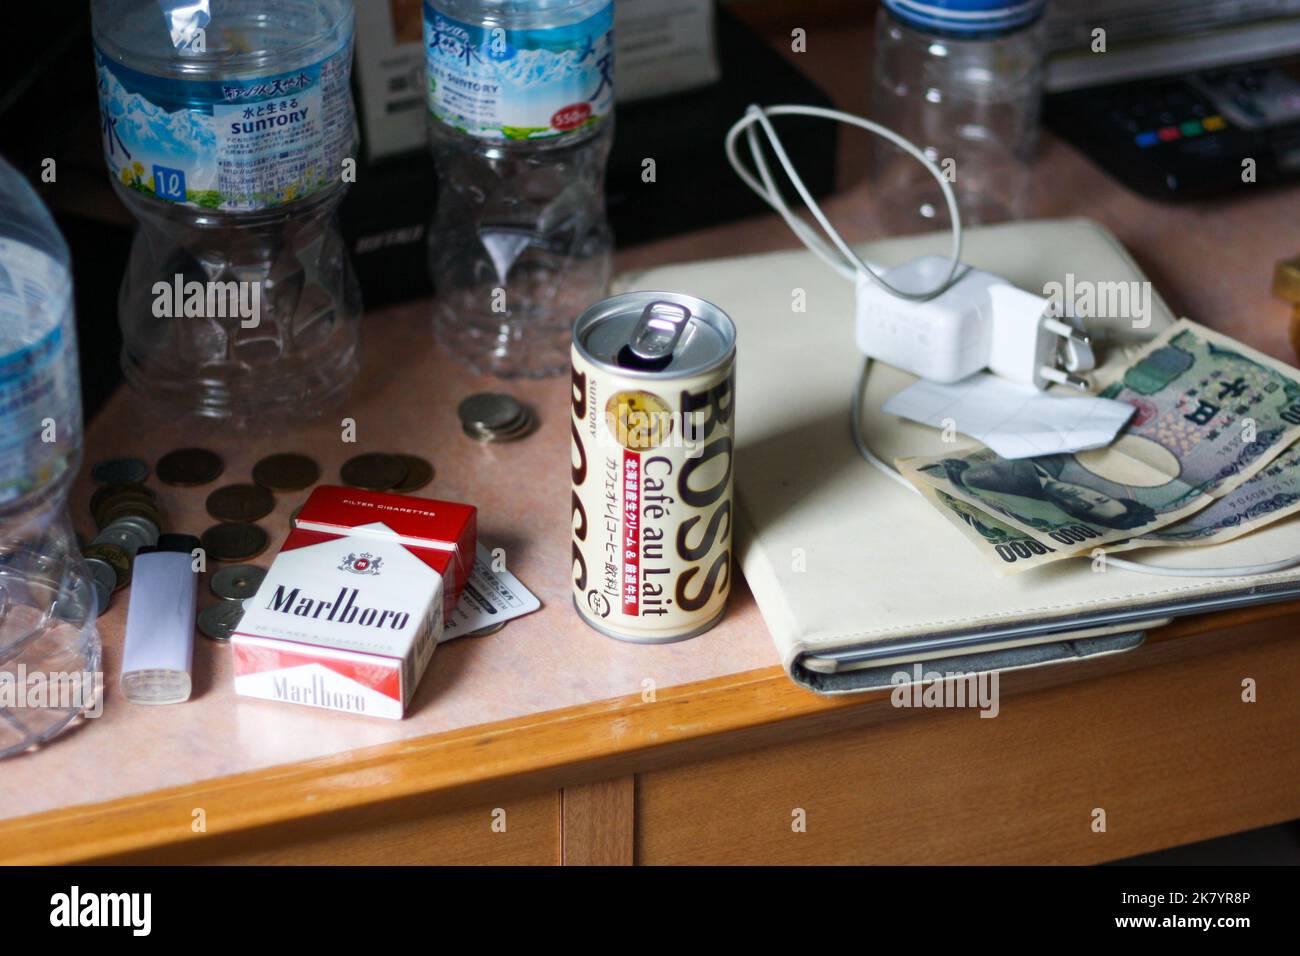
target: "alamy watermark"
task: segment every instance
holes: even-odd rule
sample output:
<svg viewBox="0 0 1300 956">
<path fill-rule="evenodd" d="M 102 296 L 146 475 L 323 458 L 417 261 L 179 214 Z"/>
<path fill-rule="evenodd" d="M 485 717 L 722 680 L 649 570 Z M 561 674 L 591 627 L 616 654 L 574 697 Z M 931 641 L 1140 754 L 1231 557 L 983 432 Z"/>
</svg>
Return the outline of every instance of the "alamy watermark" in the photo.
<svg viewBox="0 0 1300 956">
<path fill-rule="evenodd" d="M 160 280 L 151 288 L 154 295 L 153 315 L 158 318 L 238 318 L 242 328 L 251 329 L 260 325 L 261 283 L 257 281 L 185 281 L 184 275 L 177 273 L 171 282 Z"/>
<path fill-rule="evenodd" d="M 1000 680 L 999 671 L 969 672 L 950 672 L 924 671 L 921 663 L 912 664 L 912 671 L 900 670 L 891 675 L 891 704 L 898 708 L 979 708 L 981 718 L 995 718 L 1000 710 L 999 690 Z"/>
<path fill-rule="evenodd" d="M 87 718 L 97 718 L 103 714 L 103 671 L 60 672 L 28 671 L 25 664 L 19 663 L 14 669 L 0 672 L 0 710 L 43 709 L 81 710 Z"/>
<path fill-rule="evenodd" d="M 1128 319 L 1134 329 L 1145 329 L 1150 326 L 1152 317 L 1152 289 L 1150 281 L 1104 281 L 1078 280 L 1073 273 L 1066 273 L 1065 282 L 1050 281 L 1043 286 L 1043 294 L 1051 299 L 1053 312 L 1057 316 L 1085 318 L 1115 318 Z"/>
</svg>

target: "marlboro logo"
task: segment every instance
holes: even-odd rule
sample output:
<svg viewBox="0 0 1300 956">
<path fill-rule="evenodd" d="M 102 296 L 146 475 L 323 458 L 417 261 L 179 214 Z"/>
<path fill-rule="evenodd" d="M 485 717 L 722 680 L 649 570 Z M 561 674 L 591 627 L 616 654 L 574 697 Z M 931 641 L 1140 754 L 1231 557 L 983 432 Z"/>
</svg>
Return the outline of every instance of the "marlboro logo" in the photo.
<svg viewBox="0 0 1300 956">
<path fill-rule="evenodd" d="M 358 555 L 350 553 L 344 557 L 339 569 L 357 574 L 378 575 L 383 562 L 383 558 L 375 557 L 369 553 Z"/>
<path fill-rule="evenodd" d="M 286 590 L 285 585 L 278 585 L 265 605 L 268 610 L 329 622 L 336 622 L 346 625 L 356 624 L 364 627 L 389 628 L 396 631 L 405 629 L 410 620 L 409 612 L 361 606 L 357 604 L 358 592 L 357 588 L 341 588 L 337 597 L 333 601 L 318 599 L 301 594 L 299 586 Z"/>
</svg>

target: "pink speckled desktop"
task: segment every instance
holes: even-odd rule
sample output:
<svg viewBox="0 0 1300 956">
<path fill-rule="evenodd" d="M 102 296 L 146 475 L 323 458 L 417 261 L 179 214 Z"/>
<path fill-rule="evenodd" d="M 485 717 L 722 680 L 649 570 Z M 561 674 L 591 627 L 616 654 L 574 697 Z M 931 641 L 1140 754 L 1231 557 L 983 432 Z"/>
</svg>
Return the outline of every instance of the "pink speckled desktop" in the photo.
<svg viewBox="0 0 1300 956">
<path fill-rule="evenodd" d="M 217 483 L 192 490 L 158 486 L 171 530 L 199 533 L 213 522 L 204 512 L 204 497 L 219 484 L 249 480 L 253 462 L 273 451 L 304 451 L 321 462 L 324 481 L 337 481 L 339 464 L 360 451 L 409 452 L 431 460 L 437 477 L 421 494 L 472 503 L 480 509 L 480 539 L 505 549 L 509 567 L 542 600 L 542 609 L 489 637 L 457 639 L 439 648 L 405 721 L 392 722 L 234 696 L 228 647 L 196 636 L 193 698 L 186 704 L 153 708 L 129 704 L 118 691 L 126 601 L 122 592 L 99 622 L 103 637 L 107 695 L 103 717 L 83 722 L 39 751 L 0 763 L 0 819 L 113 798 L 639 692 L 648 678 L 660 688 L 778 664 L 776 653 L 745 583 L 739 581 L 722 624 L 701 637 L 674 645 L 640 646 L 614 642 L 583 625 L 570 608 L 568 589 L 569 450 L 566 379 L 504 383 L 472 375 L 441 356 L 433 346 L 429 303 L 415 302 L 364 317 L 364 378 L 339 412 L 292 432 L 242 436 L 148 415 L 122 390 L 89 427 L 86 462 L 129 453 L 152 462 L 169 449 L 189 445 L 209 446 L 226 457 L 226 471 Z M 1289 307 L 1268 295 L 1273 261 L 1300 253 L 1300 189 L 1249 191 L 1223 202 L 1168 206 L 1141 199 L 1109 180 L 1073 149 L 1047 135 L 1036 174 L 1034 216 L 1084 215 L 1100 220 L 1121 239 L 1175 310 L 1294 363 L 1287 335 Z M 620 253 L 620 269 L 639 269 L 667 262 L 745 254 L 795 246 L 786 226 L 773 216 L 694 233 Z M 461 433 L 455 409 L 460 398 L 485 388 L 510 391 L 535 407 L 541 427 L 519 444 L 477 445 Z M 826 207 L 850 241 L 873 238 L 865 133 L 844 132 L 840 156 L 845 191 Z M 858 63 L 867 40 L 861 30 L 848 30 L 822 38 L 837 49 L 799 64 L 832 91 L 844 86 L 835 64 Z M 271 547 L 256 563 L 269 563 L 306 491 L 278 496 L 276 511 L 260 523 L 271 533 Z M 73 492 L 71 509 L 82 533 L 93 532 L 87 508 L 92 483 L 83 476 Z M 840 107 L 865 113 L 866 81 L 838 96 Z M 356 444 L 341 442 L 339 419 L 356 419 Z M 104 321 L 115 321 L 106 290 Z M 213 601 L 204 578 L 201 603 Z"/>
</svg>

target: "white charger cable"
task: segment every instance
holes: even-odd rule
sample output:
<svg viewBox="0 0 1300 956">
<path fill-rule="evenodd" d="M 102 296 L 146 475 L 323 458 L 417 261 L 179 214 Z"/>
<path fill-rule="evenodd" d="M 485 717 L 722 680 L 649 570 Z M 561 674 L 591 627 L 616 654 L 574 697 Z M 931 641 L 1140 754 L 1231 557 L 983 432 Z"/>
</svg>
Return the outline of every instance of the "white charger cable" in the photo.
<svg viewBox="0 0 1300 956">
<path fill-rule="evenodd" d="M 1094 367 L 1090 343 L 1083 330 L 1054 316 L 1049 298 L 1022 290 L 1002 277 L 960 264 L 962 233 L 958 205 L 949 180 L 925 154 L 906 139 L 872 121 L 833 110 L 786 105 L 762 109 L 753 105 L 728 133 L 725 143 L 727 157 L 740 178 L 781 215 L 807 248 L 856 286 L 856 336 L 859 349 L 867 355 L 936 383 L 956 383 L 986 368 L 1002 377 L 1042 389 L 1055 382 L 1086 390 L 1089 384 L 1080 374 Z M 796 172 L 768 117 L 800 113 L 841 120 L 886 138 L 921 163 L 938 183 L 953 225 L 950 257 L 923 256 L 887 270 L 861 259 L 837 232 Z M 773 180 L 757 134 L 761 128 L 789 180 L 829 240 L 830 246 L 789 208 Z M 737 140 L 744 131 L 758 179 L 741 163 L 737 154 Z"/>
<path fill-rule="evenodd" d="M 972 273 L 989 276 L 968 267 L 958 276 L 963 236 L 957 202 L 948 180 L 914 143 L 878 123 L 841 111 L 812 106 L 780 105 L 764 108 L 751 104 L 745 115 L 730 128 L 725 139 L 725 151 L 731 166 L 744 183 L 778 213 L 804 245 L 843 277 L 858 284 L 860 346 L 863 338 L 863 287 L 869 285 L 889 296 L 911 303 L 930 303 L 948 293 L 956 293 Z M 894 285 L 885 276 L 897 277 L 862 260 L 847 244 L 820 208 L 793 166 L 768 117 L 785 115 L 814 116 L 857 126 L 891 141 L 919 161 L 940 184 L 952 225 L 952 244 L 945 271 L 936 256 Z M 1064 381 L 1078 386 L 1071 373 L 1085 366 L 1091 369 L 1091 346 L 1081 331 L 1056 319 L 1046 307 L 1034 323 L 1062 340 L 1059 357 L 1065 366 L 1060 376 L 1048 376 L 1038 359 L 1042 354 L 1036 333 L 1033 362 L 1017 364 L 1022 381 L 1026 369 L 1049 381 Z M 1300 554 L 1293 557 L 1263 564 L 1201 569 L 1171 567 L 1107 557 L 1108 566 L 1139 573 L 1178 577 L 1247 577 L 1272 573 L 1300 566 Z M 877 456 L 870 447 L 862 428 L 862 410 L 873 352 L 863 348 L 866 357 L 853 394 L 850 417 L 853 440 L 864 459 L 891 480 L 915 494 L 921 494 L 897 469 Z M 773 180 L 755 128 L 761 128 L 794 189 L 833 244 L 833 249 L 789 208 Z M 744 131 L 758 179 L 741 163 L 735 144 Z M 915 288 L 926 275 L 931 276 L 943 275 L 923 292 Z M 905 323 L 914 317 L 907 307 L 898 308 L 898 317 Z"/>
</svg>

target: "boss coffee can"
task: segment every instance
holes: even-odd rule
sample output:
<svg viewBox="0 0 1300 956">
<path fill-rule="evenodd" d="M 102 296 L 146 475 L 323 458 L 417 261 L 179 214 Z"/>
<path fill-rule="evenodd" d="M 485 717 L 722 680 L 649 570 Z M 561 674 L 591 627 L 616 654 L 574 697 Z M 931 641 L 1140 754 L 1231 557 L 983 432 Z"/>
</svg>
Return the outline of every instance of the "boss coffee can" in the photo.
<svg viewBox="0 0 1300 956">
<path fill-rule="evenodd" d="M 592 627 L 613 638 L 642 643 L 662 643 L 685 639 L 707 630 L 721 617 L 731 585 L 735 326 L 718 306 L 691 296 L 668 292 L 634 292 L 608 298 L 589 309 L 575 321 L 572 348 L 572 590 L 576 610 Z"/>
</svg>

